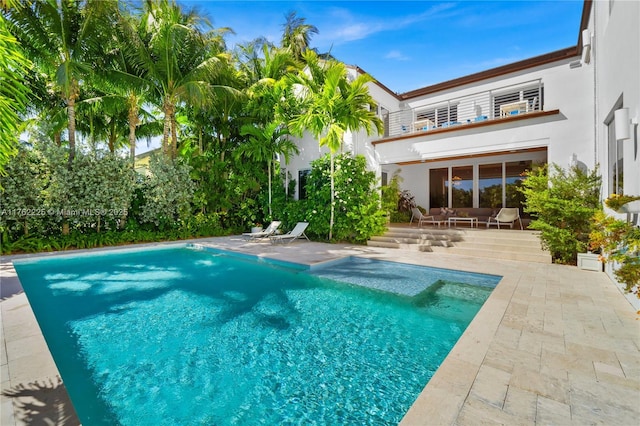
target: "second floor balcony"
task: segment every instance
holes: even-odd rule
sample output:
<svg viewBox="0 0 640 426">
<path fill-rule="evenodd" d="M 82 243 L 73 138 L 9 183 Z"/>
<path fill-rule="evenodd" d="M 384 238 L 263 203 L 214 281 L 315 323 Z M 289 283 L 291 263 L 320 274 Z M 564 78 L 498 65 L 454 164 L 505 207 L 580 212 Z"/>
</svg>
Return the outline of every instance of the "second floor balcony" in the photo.
<svg viewBox="0 0 640 426">
<path fill-rule="evenodd" d="M 385 124 L 385 138 L 395 137 L 437 130 L 462 128 L 467 125 L 477 123 L 484 123 L 516 117 L 535 112 L 543 111 L 544 95 L 542 80 L 537 79 L 516 84 L 474 93 L 426 104 L 421 106 L 388 113 L 383 119 Z"/>
</svg>

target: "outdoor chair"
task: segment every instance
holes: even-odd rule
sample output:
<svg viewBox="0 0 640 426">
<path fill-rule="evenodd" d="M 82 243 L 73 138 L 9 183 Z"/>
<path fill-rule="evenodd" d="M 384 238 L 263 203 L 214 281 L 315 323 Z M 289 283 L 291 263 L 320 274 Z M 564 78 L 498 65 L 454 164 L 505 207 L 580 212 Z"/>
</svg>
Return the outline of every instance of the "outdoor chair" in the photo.
<svg viewBox="0 0 640 426">
<path fill-rule="evenodd" d="M 521 231 L 523 228 L 522 221 L 519 215 L 519 208 L 501 208 L 495 217 L 490 217 L 487 221 L 487 228 L 491 225 L 497 225 L 500 230 L 500 224 L 509 224 L 512 229 L 514 224 L 517 220 L 520 224 Z"/>
<path fill-rule="evenodd" d="M 306 222 L 298 222 L 294 228 L 286 234 L 278 235 L 273 235 L 269 237 L 272 244 L 283 243 L 290 243 L 295 240 L 299 238 L 304 238 L 310 241 L 304 232 L 310 223 Z"/>
<path fill-rule="evenodd" d="M 412 215 L 409 223 L 412 223 L 414 219 L 418 222 L 419 227 L 421 227 L 423 223 L 430 223 L 438 226 L 439 227 L 444 221 L 437 219 L 433 215 L 425 216 L 418 207 L 411 207 Z"/>
<path fill-rule="evenodd" d="M 275 234 L 281 223 L 280 221 L 272 221 L 267 228 L 262 231 L 258 232 L 242 233 L 244 238 L 249 241 L 255 241 L 270 237 Z"/>
</svg>

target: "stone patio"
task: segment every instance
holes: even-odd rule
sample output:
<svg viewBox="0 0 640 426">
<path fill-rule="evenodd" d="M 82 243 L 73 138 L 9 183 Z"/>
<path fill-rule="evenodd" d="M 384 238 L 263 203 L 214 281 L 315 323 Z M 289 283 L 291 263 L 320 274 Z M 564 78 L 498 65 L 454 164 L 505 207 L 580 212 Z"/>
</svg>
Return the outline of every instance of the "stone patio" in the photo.
<svg viewBox="0 0 640 426">
<path fill-rule="evenodd" d="M 297 241 L 289 245 L 272 246 L 268 242 L 248 243 L 240 237 L 223 237 L 193 241 L 207 246 L 253 254 L 262 257 L 312 264 L 351 255 L 476 272 L 498 274 L 504 277 L 404 418 L 401 425 L 463 425 L 494 424 L 523 425 L 548 424 L 577 425 L 596 424 L 621 426 L 638 424 L 640 416 L 640 323 L 636 309 L 604 273 L 585 271 L 569 266 L 477 258 L 438 253 Z M 0 425 L 75 425 L 79 423 L 31 309 L 11 263 L 16 257 L 2 257 L 0 264 L 1 415 Z"/>
</svg>

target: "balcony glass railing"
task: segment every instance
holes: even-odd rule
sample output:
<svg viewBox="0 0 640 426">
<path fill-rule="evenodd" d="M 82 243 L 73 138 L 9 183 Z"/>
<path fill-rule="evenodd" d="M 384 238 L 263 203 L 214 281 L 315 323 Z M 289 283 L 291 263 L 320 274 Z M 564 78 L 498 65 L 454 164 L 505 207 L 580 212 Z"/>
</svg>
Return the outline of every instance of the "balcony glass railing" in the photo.
<svg viewBox="0 0 640 426">
<path fill-rule="evenodd" d="M 543 85 L 541 79 L 537 79 L 476 93 L 424 105 L 411 109 L 407 109 L 389 113 L 385 134 L 388 138 L 409 133 L 426 132 L 435 129 L 446 128 L 493 120 L 497 120 L 537 111 L 543 110 Z"/>
</svg>

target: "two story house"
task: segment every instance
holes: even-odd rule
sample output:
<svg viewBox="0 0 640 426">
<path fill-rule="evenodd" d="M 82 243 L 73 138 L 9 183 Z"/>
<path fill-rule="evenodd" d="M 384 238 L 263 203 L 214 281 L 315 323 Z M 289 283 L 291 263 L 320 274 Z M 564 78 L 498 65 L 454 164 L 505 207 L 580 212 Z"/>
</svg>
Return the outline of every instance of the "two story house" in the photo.
<svg viewBox="0 0 640 426">
<path fill-rule="evenodd" d="M 523 172 L 536 164 L 554 163 L 562 167 L 577 166 L 592 169 L 598 165 L 603 178 L 602 198 L 611 193 L 640 194 L 640 157 L 638 153 L 637 122 L 640 106 L 640 3 L 615 0 L 597 1 L 585 0 L 576 46 L 561 50 L 401 94 L 394 93 L 379 82 L 370 83 L 369 88 L 378 105 L 378 113 L 384 124 L 384 136 L 367 136 L 365 132 L 346 133 L 343 150 L 366 156 L 370 168 L 378 173 L 383 185 L 397 172 L 402 178 L 402 188 L 411 191 L 417 203 L 425 208 L 442 207 L 522 207 L 522 195 L 515 189 L 523 179 Z M 310 162 L 324 153 L 314 138 L 308 135 L 300 140 L 301 154 L 284 166 L 298 182 L 298 197 L 304 197 L 304 185 Z M 353 75 L 365 72 L 357 67 L 349 67 Z"/>
</svg>

